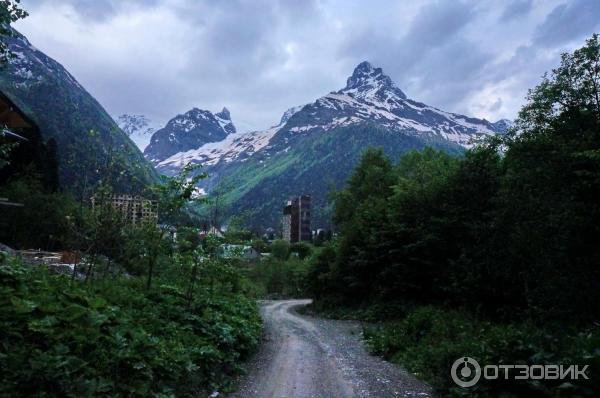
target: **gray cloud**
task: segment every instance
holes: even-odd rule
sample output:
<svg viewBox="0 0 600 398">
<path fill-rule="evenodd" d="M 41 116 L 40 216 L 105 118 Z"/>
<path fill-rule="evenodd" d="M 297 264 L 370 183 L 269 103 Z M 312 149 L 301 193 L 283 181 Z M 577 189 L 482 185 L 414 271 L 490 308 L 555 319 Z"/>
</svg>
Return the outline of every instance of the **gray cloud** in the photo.
<svg viewBox="0 0 600 398">
<path fill-rule="evenodd" d="M 425 97 L 434 103 L 442 105 L 447 108 L 451 108 L 450 104 L 480 88 L 488 76 L 487 66 L 493 59 L 492 54 L 476 46 L 474 42 L 462 38 L 450 41 L 435 51 L 430 52 L 411 72 L 418 68 L 421 72 L 421 77 L 417 80 L 413 79 L 413 87 Z"/>
<path fill-rule="evenodd" d="M 473 18 L 473 9 L 461 2 L 442 2 L 429 4 L 421 8 L 409 25 L 408 31 L 403 36 L 399 37 L 392 32 L 381 34 L 374 30 L 371 26 L 359 33 L 350 37 L 343 48 L 342 55 L 350 57 L 354 57 L 357 53 L 368 54 L 368 58 L 383 60 L 392 59 L 397 71 L 408 71 L 415 65 L 419 64 L 421 60 L 428 57 L 431 52 L 444 47 L 448 42 L 452 42 L 459 33 Z"/>
<path fill-rule="evenodd" d="M 109 0 L 62 0 L 62 4 L 66 4 L 72 7 L 75 11 L 79 15 L 88 22 L 102 23 L 118 14 L 124 7 L 150 7 L 155 5 L 161 0 L 135 0 L 131 1 Z M 47 0 L 27 0 L 23 3 L 29 8 L 34 8 L 50 2 Z"/>
<path fill-rule="evenodd" d="M 500 110 L 502 108 L 503 102 L 501 98 L 497 98 L 497 99 L 489 108 L 490 111 L 493 112 Z"/>
<path fill-rule="evenodd" d="M 361 54 L 368 53 L 368 58 L 379 64 L 396 79 L 399 84 L 407 89 L 409 97 L 418 92 L 419 98 L 439 106 L 448 106 L 478 87 L 481 76 L 493 56 L 476 44 L 469 38 L 461 34 L 478 17 L 475 8 L 464 2 L 435 2 L 422 7 L 411 22 L 405 35 L 399 38 L 389 35 L 378 35 L 370 30 L 365 31 L 350 40 L 345 47 L 345 55 L 352 57 L 358 49 Z"/>
<path fill-rule="evenodd" d="M 125 113 L 143 114 L 162 123 L 194 106 L 212 110 L 228 107 L 236 124 L 242 129 L 259 129 L 275 124 L 283 111 L 292 106 L 314 101 L 319 96 L 342 87 L 356 64 L 366 59 L 384 69 L 410 97 L 449 111 L 493 119 L 514 117 L 528 88 L 536 84 L 543 72 L 557 65 L 560 52 L 572 50 L 598 27 L 600 2 L 593 0 L 576 0 L 562 5 L 559 0 L 501 2 L 486 0 L 397 2 L 393 0 L 352 1 L 342 0 L 238 0 L 220 1 L 176 0 L 65 0 L 59 3 L 51 0 L 22 0 L 32 16 L 16 25 L 39 48 L 62 63 L 114 115 Z"/>
<path fill-rule="evenodd" d="M 117 11 L 111 0 L 81 0 L 76 3 L 74 2 L 79 11 L 84 17 L 88 19 L 104 21 L 115 14 Z"/>
<path fill-rule="evenodd" d="M 532 0 L 513 0 L 504 10 L 500 18 L 500 22 L 509 22 L 516 19 L 519 19 L 525 16 L 531 11 L 532 7 Z"/>
<path fill-rule="evenodd" d="M 424 48 L 428 46 L 436 46 L 450 39 L 459 33 L 472 19 L 475 15 L 474 8 L 463 2 L 446 2 L 440 2 L 432 3 L 422 7 L 411 23 L 411 27 L 405 39 L 417 46 Z"/>
<path fill-rule="evenodd" d="M 546 18 L 544 22 L 537 27 L 534 39 L 535 43 L 545 47 L 548 47 L 560 45 L 571 40 L 577 39 L 600 27 L 600 1 L 594 0 L 574 0 L 555 7 Z"/>
</svg>

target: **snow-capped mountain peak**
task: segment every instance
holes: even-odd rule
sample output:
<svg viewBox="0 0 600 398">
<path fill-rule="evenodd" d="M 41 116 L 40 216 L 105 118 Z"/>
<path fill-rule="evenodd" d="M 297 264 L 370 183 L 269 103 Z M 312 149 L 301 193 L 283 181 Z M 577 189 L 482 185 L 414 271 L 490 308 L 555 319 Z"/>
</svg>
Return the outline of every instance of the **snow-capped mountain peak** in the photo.
<svg viewBox="0 0 600 398">
<path fill-rule="evenodd" d="M 504 118 L 492 123 L 493 126 L 499 130 L 504 130 L 504 131 L 508 130 L 513 127 L 514 123 L 514 122 L 508 119 Z"/>
<path fill-rule="evenodd" d="M 396 86 L 390 77 L 384 74 L 382 69 L 373 67 L 369 62 L 364 61 L 355 68 L 352 75 L 347 80 L 346 87 L 337 92 L 339 93 L 349 94 L 356 98 L 367 100 L 371 100 L 375 99 L 384 100 L 390 97 L 396 97 L 396 99 L 407 99 L 406 95 Z"/>
<path fill-rule="evenodd" d="M 367 123 L 406 135 L 418 136 L 429 141 L 434 140 L 448 141 L 459 146 L 468 147 L 485 136 L 504 131 L 504 125 L 495 125 L 485 120 L 473 118 L 444 111 L 410 99 L 394 84 L 390 77 L 384 74 L 381 68 L 376 68 L 367 62 L 363 62 L 356 67 L 343 89 L 331 92 L 304 107 L 290 118 L 274 139 L 275 148 L 286 148 L 290 139 L 294 140 L 296 136 L 305 136 L 346 126 Z"/>
<path fill-rule="evenodd" d="M 203 110 L 196 107 L 183 114 L 177 115 L 168 122 L 165 127 L 155 132 L 151 139 L 150 143 L 144 152 L 145 156 L 154 163 L 157 164 L 163 160 L 177 153 L 183 152 L 199 148 L 205 144 L 223 141 L 228 135 L 236 133 L 236 129 L 231 120 L 230 112 L 225 108 L 220 112 L 214 114 L 207 110 Z"/>
<path fill-rule="evenodd" d="M 399 135 L 418 137 L 426 142 L 469 147 L 482 138 L 505 130 L 505 124 L 500 122 L 494 124 L 482 119 L 478 119 L 443 111 L 408 98 L 381 69 L 374 67 L 369 62 L 362 62 L 354 70 L 343 89 L 331 92 L 312 103 L 291 108 L 284 113 L 279 124 L 263 131 L 228 135 L 220 140 L 203 141 L 202 145 L 190 146 L 183 150 L 170 152 L 169 156 L 153 160 L 161 172 L 171 173 L 189 162 L 198 162 L 210 167 L 244 161 L 260 152 L 261 158 L 268 158 L 280 152 L 289 150 L 294 143 L 305 138 L 352 125 L 369 124 Z M 224 121 L 229 112 L 225 109 L 214 117 Z"/>
<path fill-rule="evenodd" d="M 214 115 L 224 120 L 228 120 L 231 121 L 231 117 L 230 112 L 226 107 L 222 107 L 224 108 L 219 112 Z"/>
<path fill-rule="evenodd" d="M 232 134 L 236 132 L 236 129 L 232 122 L 231 117 L 230 111 L 225 107 L 223 107 L 223 109 L 219 112 L 214 115 L 217 120 L 221 126 L 228 134 Z"/>
<path fill-rule="evenodd" d="M 209 193 L 217 184 L 233 190 L 231 211 L 239 213 L 245 209 L 251 209 L 254 221 L 262 224 L 276 222 L 281 198 L 301 192 L 312 193 L 316 209 L 324 205 L 324 194 L 330 181 L 341 186 L 358 160 L 362 151 L 368 147 L 382 147 L 393 159 L 409 150 L 419 150 L 426 146 L 457 153 L 490 135 L 501 133 L 508 124 L 504 121 L 494 122 L 444 111 L 408 98 L 381 69 L 364 62 L 356 67 L 343 88 L 325 95 L 306 105 L 291 108 L 284 113 L 278 125 L 265 130 L 227 135 L 220 140 L 201 141 L 199 145 L 187 145 L 185 149 L 177 150 L 180 142 L 173 142 L 163 158 L 155 158 L 146 150 L 146 156 L 153 161 L 160 172 L 172 176 L 188 163 L 201 164 L 210 177 L 200 182 L 200 187 Z M 229 117 L 225 110 L 214 116 L 222 121 Z"/>
</svg>

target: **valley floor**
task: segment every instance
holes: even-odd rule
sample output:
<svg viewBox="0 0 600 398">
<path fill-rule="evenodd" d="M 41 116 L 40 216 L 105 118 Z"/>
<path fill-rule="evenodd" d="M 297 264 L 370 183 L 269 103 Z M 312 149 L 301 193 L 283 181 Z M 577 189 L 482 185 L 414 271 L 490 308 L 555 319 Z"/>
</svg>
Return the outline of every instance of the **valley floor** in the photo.
<svg viewBox="0 0 600 398">
<path fill-rule="evenodd" d="M 328 320 L 299 315 L 293 309 L 309 304 L 311 300 L 264 301 L 261 310 L 265 325 L 265 342 L 256 356 L 248 366 L 249 374 L 240 381 L 240 389 L 229 398 L 249 398 L 253 397 L 266 398 L 346 398 L 429 397 L 433 396 L 432 390 L 412 375 L 399 367 L 372 356 L 366 351 L 361 340 L 361 327 L 357 322 Z"/>
</svg>

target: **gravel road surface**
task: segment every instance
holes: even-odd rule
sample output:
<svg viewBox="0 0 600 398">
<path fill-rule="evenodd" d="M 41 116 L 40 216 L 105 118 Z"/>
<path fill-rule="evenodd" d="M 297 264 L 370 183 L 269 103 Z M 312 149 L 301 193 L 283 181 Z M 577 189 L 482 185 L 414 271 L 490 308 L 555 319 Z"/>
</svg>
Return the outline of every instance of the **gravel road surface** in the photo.
<svg viewBox="0 0 600 398">
<path fill-rule="evenodd" d="M 248 366 L 249 373 L 240 380 L 239 390 L 229 398 L 343 398 L 368 397 L 377 398 L 400 397 L 415 397 L 424 398 L 433 396 L 431 389 L 425 384 L 403 369 L 368 354 L 361 341 L 361 328 L 358 322 L 327 320 L 300 315 L 294 311 L 298 307 L 310 304 L 311 300 L 284 300 L 263 302 L 261 310 L 265 325 L 265 340 L 260 350 Z"/>
</svg>

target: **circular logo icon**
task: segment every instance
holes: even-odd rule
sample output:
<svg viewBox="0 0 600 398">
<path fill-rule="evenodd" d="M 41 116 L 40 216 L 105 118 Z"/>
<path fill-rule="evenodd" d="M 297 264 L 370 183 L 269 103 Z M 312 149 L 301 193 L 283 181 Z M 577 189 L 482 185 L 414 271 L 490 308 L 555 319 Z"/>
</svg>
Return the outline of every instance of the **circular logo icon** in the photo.
<svg viewBox="0 0 600 398">
<path fill-rule="evenodd" d="M 471 387 L 475 385 L 479 380 L 481 376 L 481 368 L 479 364 L 475 359 L 468 357 L 463 357 L 456 360 L 453 364 L 451 370 L 451 376 L 454 382 L 458 385 L 465 388 Z"/>
</svg>

